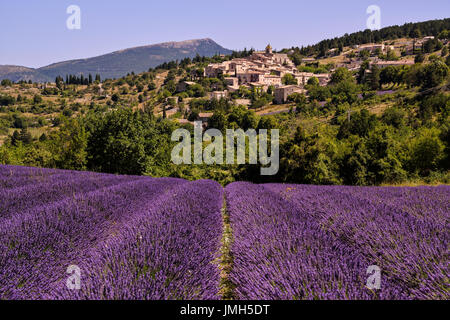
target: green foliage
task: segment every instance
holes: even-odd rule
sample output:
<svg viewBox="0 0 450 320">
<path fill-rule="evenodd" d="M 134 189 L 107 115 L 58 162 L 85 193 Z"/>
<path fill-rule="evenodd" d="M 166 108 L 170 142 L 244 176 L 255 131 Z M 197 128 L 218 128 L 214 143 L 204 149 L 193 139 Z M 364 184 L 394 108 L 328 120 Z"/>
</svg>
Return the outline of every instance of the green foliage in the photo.
<svg viewBox="0 0 450 320">
<path fill-rule="evenodd" d="M 170 160 L 170 149 L 171 144 L 169 134 L 173 126 L 166 122 L 157 122 L 150 116 L 146 114 L 122 108 L 104 115 L 98 115 L 91 119 L 88 126 L 89 138 L 86 149 L 88 154 L 87 164 L 88 168 L 103 172 L 125 174 L 131 174 L 138 175 L 146 173 L 160 175 Z"/>
<path fill-rule="evenodd" d="M 416 23 L 407 23 L 401 26 L 392 26 L 383 28 L 379 30 L 366 30 L 344 35 L 345 36 L 324 40 L 314 45 L 302 47 L 301 49 L 295 48 L 293 49 L 298 49 L 298 53 L 305 56 L 320 55 L 325 49 L 332 48 L 338 48 L 340 43 L 346 46 L 360 45 L 368 43 L 379 42 L 389 40 L 393 40 L 406 37 L 416 38 L 420 38 L 424 35 L 429 35 L 438 36 L 442 31 L 450 29 L 450 18 L 439 20 L 433 20 Z M 448 32 L 444 34 L 447 36 Z"/>
<path fill-rule="evenodd" d="M 16 101 L 17 100 L 13 97 L 9 95 L 0 95 L 0 106 L 6 106 L 13 105 Z"/>
<path fill-rule="evenodd" d="M 422 88 L 426 89 L 434 87 L 439 85 L 448 77 L 449 73 L 449 67 L 445 65 L 442 61 L 438 60 L 433 62 L 422 67 L 422 68 L 419 72 L 419 77 Z"/>
<path fill-rule="evenodd" d="M 120 97 L 117 93 L 115 93 L 111 96 L 111 100 L 116 103 L 119 101 Z"/>
<path fill-rule="evenodd" d="M 80 119 L 68 119 L 63 116 L 60 130 L 52 134 L 51 139 L 48 143 L 48 148 L 53 156 L 52 163 L 54 167 L 65 169 L 78 170 L 82 170 L 86 169 L 87 157 L 87 151 L 86 151 L 88 139 L 88 135 L 83 124 Z"/>
<path fill-rule="evenodd" d="M 438 39 L 445 40 L 450 40 L 450 30 L 443 30 L 440 34 L 439 32 Z"/>
<path fill-rule="evenodd" d="M 423 175 L 429 174 L 432 170 L 436 170 L 440 161 L 445 157 L 444 151 L 445 147 L 443 143 L 439 138 L 439 134 L 438 130 L 434 129 L 423 128 L 423 129 L 419 131 L 417 136 L 410 142 L 410 163 L 411 169 Z"/>
<path fill-rule="evenodd" d="M 288 73 L 282 77 L 282 83 L 285 85 L 298 85 L 297 80 L 292 74 Z"/>
<path fill-rule="evenodd" d="M 34 94 L 33 102 L 34 104 L 38 104 L 42 103 L 43 99 L 41 98 L 43 97 L 37 94 L 35 96 Z"/>
<path fill-rule="evenodd" d="M 308 79 L 307 84 L 307 85 L 312 86 L 317 86 L 319 85 L 319 81 L 316 77 L 312 77 Z"/>
<path fill-rule="evenodd" d="M 382 119 L 385 124 L 392 126 L 398 129 L 399 128 L 404 125 L 405 121 L 406 113 L 402 109 L 395 107 L 390 107 L 385 110 L 382 116 Z"/>
<path fill-rule="evenodd" d="M 26 127 L 24 128 L 22 128 L 19 135 L 19 140 L 24 144 L 30 144 L 32 141 L 32 137 L 30 133 L 28 131 Z"/>
<path fill-rule="evenodd" d="M 422 63 L 424 62 L 426 57 L 423 53 L 420 53 L 416 55 L 414 61 L 416 63 Z"/>
<path fill-rule="evenodd" d="M 371 90 L 376 90 L 380 89 L 380 76 L 381 72 L 378 66 L 374 64 L 371 69 L 370 78 L 369 82 Z"/>
<path fill-rule="evenodd" d="M 356 113 L 351 114 L 350 121 L 347 119 L 342 123 L 339 129 L 338 136 L 337 134 L 338 139 L 348 138 L 351 135 L 357 135 L 360 137 L 367 137 L 369 133 L 375 126 L 377 120 L 375 115 L 370 113 L 367 109 L 364 109 L 359 112 L 354 112 Z"/>
<path fill-rule="evenodd" d="M 208 127 L 217 129 L 221 131 L 224 131 L 227 127 L 227 118 L 224 112 L 219 110 L 220 111 L 216 111 L 213 115 L 208 121 Z"/>
<path fill-rule="evenodd" d="M 306 104 L 307 102 L 307 97 L 302 93 L 294 93 L 290 95 L 289 95 L 287 99 L 288 101 L 296 103 L 296 104 L 301 106 Z"/>
<path fill-rule="evenodd" d="M 435 39 L 428 39 L 423 45 L 423 52 L 427 53 L 431 53 L 439 50 L 443 47 L 442 43 L 439 40 Z"/>
<path fill-rule="evenodd" d="M 354 79 L 352 75 L 348 69 L 343 67 L 339 67 L 341 68 L 338 68 L 332 73 L 330 83 L 332 85 L 338 84 L 344 82 L 354 82 Z"/>
<path fill-rule="evenodd" d="M 11 80 L 7 79 L 3 79 L 1 82 L 1 86 L 6 86 L 4 87 L 8 86 L 12 86 L 12 84 L 13 84 Z"/>
</svg>

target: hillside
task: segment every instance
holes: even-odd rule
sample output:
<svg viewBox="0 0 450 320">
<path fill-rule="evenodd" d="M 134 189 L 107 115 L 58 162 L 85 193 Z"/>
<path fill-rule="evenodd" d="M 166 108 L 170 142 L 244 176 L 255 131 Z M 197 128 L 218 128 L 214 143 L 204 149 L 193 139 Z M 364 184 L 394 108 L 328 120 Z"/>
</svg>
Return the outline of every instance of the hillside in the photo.
<svg viewBox="0 0 450 320">
<path fill-rule="evenodd" d="M 210 57 L 216 54 L 231 54 L 232 51 L 224 48 L 211 39 L 207 38 L 177 42 L 169 42 L 120 50 L 107 54 L 92 58 L 72 60 L 55 63 L 41 68 L 35 69 L 19 66 L 0 66 L 0 79 L 9 79 L 13 81 L 26 80 L 31 80 L 35 82 L 47 82 L 54 81 L 57 76 L 64 76 L 67 74 L 79 75 L 98 74 L 103 78 L 118 78 L 132 72 L 139 73 L 146 71 L 151 67 L 155 67 L 165 62 L 180 60 L 187 57 L 192 58 L 197 55 Z"/>
<path fill-rule="evenodd" d="M 41 74 L 38 70 L 22 66 L 6 65 L 0 65 L 0 79 L 8 79 L 15 82 L 22 80 L 31 80 L 35 82 L 43 82 L 54 81 L 54 78 L 52 81 L 48 76 Z"/>
<path fill-rule="evenodd" d="M 351 46 L 383 41 L 394 40 L 405 37 L 420 38 L 422 34 L 437 37 L 442 31 L 450 29 L 450 18 L 445 19 L 424 21 L 425 22 L 407 23 L 401 26 L 395 25 L 386 27 L 379 30 L 371 30 L 367 29 L 331 39 L 325 39 L 316 44 L 295 49 L 302 51 L 300 52 L 305 55 L 317 54 L 320 56 L 324 56 L 327 50 L 332 48 L 336 48 L 344 46 Z"/>
<path fill-rule="evenodd" d="M 450 63 L 448 30 L 444 30 L 434 37 L 425 32 L 418 38 L 406 37 L 380 43 L 328 49 L 324 57 L 313 55 L 304 56 L 296 50 L 288 50 L 284 53 L 270 52 L 270 45 L 265 52 L 241 51 L 227 56 L 199 57 L 169 62 L 142 73 L 131 73 L 119 79 L 89 79 L 71 76 L 53 83 L 13 83 L 4 80 L 0 87 L 0 163 L 67 169 L 78 169 L 121 174 L 180 177 L 188 180 L 207 179 L 215 180 L 223 185 L 242 180 L 259 183 L 274 182 L 345 185 L 437 184 L 450 182 L 450 112 Z M 280 129 L 279 172 L 271 177 L 259 176 L 259 165 L 175 165 L 171 160 L 171 151 L 175 144 L 170 135 L 178 126 L 193 130 L 194 120 L 202 120 L 208 128 L 214 128 L 224 132 L 229 128 Z M 193 43 L 164 44 L 176 51 Z M 241 70 L 241 79 L 233 76 L 232 64 Z M 132 49 L 116 53 L 126 55 Z M 259 79 L 252 80 L 257 69 Z"/>
</svg>

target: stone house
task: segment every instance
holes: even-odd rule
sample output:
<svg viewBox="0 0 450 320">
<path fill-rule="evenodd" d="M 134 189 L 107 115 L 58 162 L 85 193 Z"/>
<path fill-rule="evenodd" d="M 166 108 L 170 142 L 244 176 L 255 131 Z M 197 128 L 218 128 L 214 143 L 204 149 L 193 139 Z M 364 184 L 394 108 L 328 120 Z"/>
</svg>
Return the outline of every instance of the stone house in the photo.
<svg viewBox="0 0 450 320">
<path fill-rule="evenodd" d="M 210 92 L 209 95 L 210 98 L 213 99 L 219 100 L 223 98 L 227 98 L 228 94 L 228 91 L 212 91 L 214 92 Z"/>
<path fill-rule="evenodd" d="M 306 93 L 306 89 L 305 91 L 302 86 L 294 85 L 285 85 L 287 86 L 282 86 L 275 89 L 275 103 L 280 104 L 285 103 L 287 100 L 288 96 L 296 92 L 299 93 Z"/>
<path fill-rule="evenodd" d="M 176 88 L 176 92 L 183 92 L 187 90 L 189 86 L 196 84 L 194 83 L 196 82 L 188 81 L 181 81 L 177 84 Z"/>
</svg>

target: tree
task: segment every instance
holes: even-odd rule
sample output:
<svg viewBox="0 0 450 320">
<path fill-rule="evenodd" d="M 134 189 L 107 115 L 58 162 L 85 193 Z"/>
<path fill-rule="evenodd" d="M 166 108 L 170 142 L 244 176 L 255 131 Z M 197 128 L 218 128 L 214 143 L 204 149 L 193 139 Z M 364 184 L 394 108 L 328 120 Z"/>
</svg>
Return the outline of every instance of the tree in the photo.
<svg viewBox="0 0 450 320">
<path fill-rule="evenodd" d="M 208 127 L 217 129 L 221 131 L 225 130 L 227 126 L 227 119 L 225 113 L 222 111 L 216 111 L 211 117 L 208 121 Z"/>
<path fill-rule="evenodd" d="M 32 141 L 32 137 L 30 133 L 28 131 L 26 127 L 25 127 L 21 129 L 19 137 L 20 141 L 24 142 L 22 143 L 25 144 L 30 144 Z"/>
<path fill-rule="evenodd" d="M 416 63 L 423 63 L 425 59 L 425 55 L 422 53 L 420 53 L 416 55 L 414 61 Z"/>
<path fill-rule="evenodd" d="M 42 142 L 47 141 L 48 139 L 47 135 L 45 133 L 41 133 L 43 134 L 39 137 L 39 141 Z"/>
<path fill-rule="evenodd" d="M 269 115 L 267 116 L 262 116 L 260 120 L 258 125 L 258 129 L 265 129 L 269 130 L 278 128 L 278 123 L 276 119 L 273 115 Z"/>
<path fill-rule="evenodd" d="M 115 93 L 111 96 L 111 100 L 116 103 L 120 100 L 118 99 L 120 99 L 118 94 L 116 93 Z"/>
<path fill-rule="evenodd" d="M 14 146 L 18 146 L 19 142 L 21 141 L 20 138 L 20 134 L 18 130 L 15 130 L 12 135 L 11 140 L 12 145 Z"/>
<path fill-rule="evenodd" d="M 426 89 L 438 86 L 448 77 L 449 73 L 449 68 L 446 64 L 439 60 L 436 60 L 429 64 L 424 66 L 420 71 L 419 76 L 420 82 L 423 89 Z"/>
<path fill-rule="evenodd" d="M 399 128 L 404 124 L 405 120 L 405 112 L 399 108 L 395 107 L 390 107 L 385 110 L 382 116 L 382 121 L 388 125 L 394 126 L 395 128 Z"/>
<path fill-rule="evenodd" d="M 439 139 L 438 134 L 439 132 L 435 128 L 431 129 L 424 128 L 411 142 L 410 147 L 410 164 L 413 170 L 418 172 L 423 175 L 428 175 L 431 171 L 436 169 L 440 161 L 444 156 L 444 151 L 445 147 L 441 140 Z"/>
<path fill-rule="evenodd" d="M 42 103 L 43 100 L 41 96 L 37 94 L 35 94 L 33 100 L 34 104 L 38 104 Z"/>
<path fill-rule="evenodd" d="M 63 169 L 78 170 L 83 170 L 86 168 L 87 158 L 87 150 L 86 152 L 88 136 L 84 126 L 80 119 L 68 119 L 63 117 L 61 120 L 62 124 L 59 130 L 52 134 L 51 140 L 49 146 L 51 152 L 54 156 L 52 161 L 55 167 Z"/>
<path fill-rule="evenodd" d="M 356 112 L 351 114 L 350 120 L 349 122 L 347 118 L 341 125 L 337 137 L 339 139 L 347 138 L 350 135 L 357 135 L 360 137 L 364 137 L 368 136 L 369 132 L 375 127 L 377 120 L 376 115 L 372 114 L 366 109 L 362 109 L 360 112 Z"/>
<path fill-rule="evenodd" d="M 199 84 L 195 84 L 191 86 L 190 85 L 189 92 L 191 92 L 193 97 L 198 97 L 196 98 L 204 97 L 206 94 L 206 92 L 204 88 Z"/>
<path fill-rule="evenodd" d="M 380 84 L 399 83 L 398 70 L 396 67 L 392 66 L 388 66 L 388 67 L 383 68 L 380 73 Z"/>
<path fill-rule="evenodd" d="M 439 50 L 442 48 L 442 44 L 439 40 L 435 39 L 430 39 L 423 44 L 423 52 L 427 53 L 431 53 L 435 51 Z"/>
<path fill-rule="evenodd" d="M 353 78 L 350 80 L 341 82 L 331 87 L 332 99 L 332 104 L 337 105 L 335 106 L 346 103 L 351 104 L 355 103 L 358 99 L 358 91 L 359 89 Z"/>
<path fill-rule="evenodd" d="M 421 38 L 421 30 L 419 28 L 415 28 L 413 29 L 412 29 L 409 35 L 410 38 Z"/>
<path fill-rule="evenodd" d="M 312 77 L 308 79 L 307 84 L 308 85 L 313 86 L 317 86 L 319 85 L 319 81 L 316 77 Z"/>
<path fill-rule="evenodd" d="M 7 86 L 11 87 L 12 85 L 12 81 L 8 79 L 4 79 L 1 81 L 1 85 L 6 87 Z"/>
<path fill-rule="evenodd" d="M 282 83 L 285 85 L 296 85 L 298 84 L 297 80 L 292 74 L 288 73 L 282 77 Z"/>
<path fill-rule="evenodd" d="M 18 129 L 22 129 L 23 128 L 27 125 L 25 119 L 20 116 L 16 114 L 14 114 L 13 117 L 13 127 Z"/>
<path fill-rule="evenodd" d="M 280 175 L 282 175 L 284 181 L 296 183 L 335 184 L 340 183 L 338 176 L 337 166 L 336 162 L 331 160 L 335 157 L 336 148 L 333 142 L 316 134 L 310 135 L 301 127 L 297 127 L 294 137 L 290 139 L 283 148 L 282 157 L 280 161 Z"/>
<path fill-rule="evenodd" d="M 389 49 L 387 52 L 385 59 L 385 60 L 390 61 L 394 61 L 398 60 L 398 56 L 396 54 L 394 50 Z"/>
<path fill-rule="evenodd" d="M 242 119 L 241 124 L 241 128 L 245 131 L 249 129 L 256 129 L 258 125 L 259 121 L 257 115 L 252 111 L 247 111 Z"/>
<path fill-rule="evenodd" d="M 445 40 L 450 40 L 450 30 L 444 30 L 438 35 L 438 39 Z"/>
<path fill-rule="evenodd" d="M 361 84 L 365 82 L 366 70 L 370 68 L 370 62 L 369 60 L 365 60 L 361 65 L 361 66 L 358 73 L 357 80 L 359 84 Z"/>
<path fill-rule="evenodd" d="M 378 90 L 380 87 L 380 74 L 381 72 L 379 67 L 375 64 L 373 64 L 371 69 L 370 80 L 370 86 L 372 90 Z"/>
<path fill-rule="evenodd" d="M 353 82 L 354 80 L 353 76 L 352 75 L 348 69 L 343 67 L 339 67 L 341 68 L 337 68 L 332 74 L 331 77 L 330 84 L 338 84 L 345 81 L 349 81 Z"/>
<path fill-rule="evenodd" d="M 299 93 L 295 92 L 287 97 L 287 99 L 289 102 L 293 102 L 297 104 L 302 106 L 306 104 L 307 103 L 307 99 L 305 95 L 303 93 Z"/>
<path fill-rule="evenodd" d="M 370 57 L 371 54 L 369 50 L 362 50 L 361 52 L 360 50 L 359 57 L 364 60 Z"/>
<path fill-rule="evenodd" d="M 168 175 L 171 174 L 166 171 L 170 165 L 170 151 L 173 145 L 169 138 L 176 126 L 171 122 L 162 120 L 158 122 L 149 115 L 141 112 L 134 112 L 128 108 L 120 108 L 109 113 L 96 115 L 89 122 L 87 127 L 89 134 L 87 149 L 89 155 L 87 165 L 89 169 L 110 173 L 129 174 L 137 175 L 148 174 L 153 176 Z"/>
<path fill-rule="evenodd" d="M 6 106 L 13 105 L 16 101 L 17 100 L 13 97 L 9 95 L 0 95 L 0 106 Z"/>
</svg>

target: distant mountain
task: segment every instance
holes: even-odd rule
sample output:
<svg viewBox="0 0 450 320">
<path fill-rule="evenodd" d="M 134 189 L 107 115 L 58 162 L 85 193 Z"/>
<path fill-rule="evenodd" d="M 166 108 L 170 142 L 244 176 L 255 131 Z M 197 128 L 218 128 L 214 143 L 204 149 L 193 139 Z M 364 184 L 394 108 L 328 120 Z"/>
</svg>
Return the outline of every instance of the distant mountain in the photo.
<svg viewBox="0 0 450 320">
<path fill-rule="evenodd" d="M 109 78 L 118 78 L 132 72 L 138 73 L 146 71 L 151 67 L 155 67 L 165 62 L 180 60 L 187 57 L 194 58 L 197 54 L 210 57 L 216 54 L 231 54 L 232 51 L 224 48 L 211 39 L 208 38 L 204 39 L 200 39 L 177 42 L 169 42 L 138 47 L 121 50 L 100 56 L 91 58 L 66 61 L 52 64 L 41 68 L 36 69 L 19 66 L 0 65 L 0 79 L 9 79 L 13 81 L 26 80 L 31 80 L 37 82 L 43 82 L 54 81 L 58 75 L 65 77 L 66 74 L 84 75 L 93 74 L 91 75 L 100 74 L 102 79 Z"/>
<path fill-rule="evenodd" d="M 21 66 L 5 65 L 0 65 L 0 80 L 5 79 L 9 79 L 13 81 L 26 80 L 31 80 L 37 82 L 42 82 L 55 81 L 49 79 L 47 75 L 42 74 L 36 69 Z"/>
</svg>

